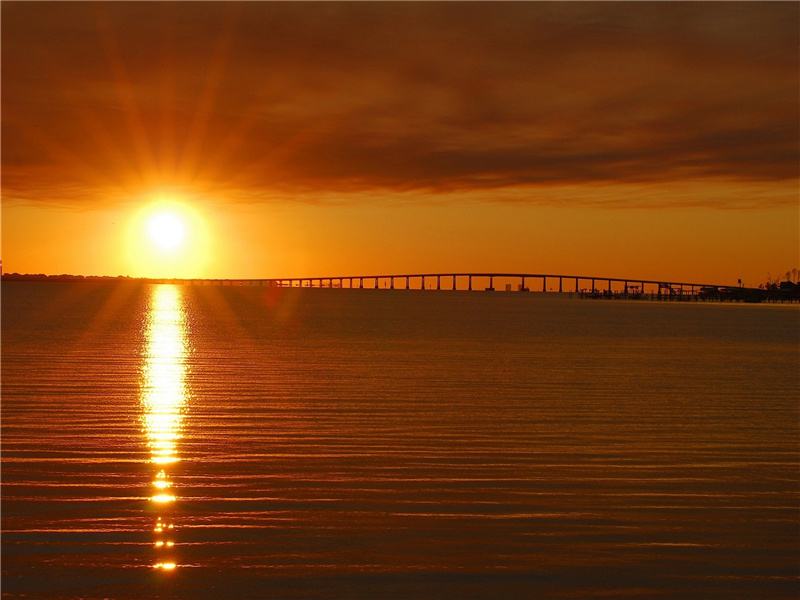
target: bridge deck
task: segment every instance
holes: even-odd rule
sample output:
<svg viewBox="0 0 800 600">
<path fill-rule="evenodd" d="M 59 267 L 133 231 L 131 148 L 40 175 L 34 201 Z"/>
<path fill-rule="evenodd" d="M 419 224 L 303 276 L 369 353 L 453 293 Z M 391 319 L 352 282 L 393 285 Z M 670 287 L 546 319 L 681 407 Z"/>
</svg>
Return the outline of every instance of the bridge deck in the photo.
<svg viewBox="0 0 800 600">
<path fill-rule="evenodd" d="M 449 290 L 462 289 L 473 290 L 477 289 L 494 290 L 494 279 L 519 280 L 517 290 L 531 291 L 527 284 L 531 281 L 542 284 L 535 288 L 545 292 L 557 290 L 547 287 L 548 279 L 552 283 L 558 282 L 557 291 L 611 291 L 615 285 L 626 291 L 637 289 L 644 294 L 646 286 L 669 295 L 695 294 L 704 289 L 717 289 L 734 287 L 720 284 L 649 279 L 631 277 L 627 278 L 584 275 L 568 275 L 551 273 L 485 272 L 419 272 L 413 273 L 271 278 L 246 279 L 204 279 L 176 280 L 184 283 L 220 285 L 249 285 L 295 287 L 379 288 L 381 282 L 390 289 L 444 289 Z M 472 286 L 476 279 L 485 285 Z M 457 282 L 463 286 L 458 289 Z"/>
</svg>

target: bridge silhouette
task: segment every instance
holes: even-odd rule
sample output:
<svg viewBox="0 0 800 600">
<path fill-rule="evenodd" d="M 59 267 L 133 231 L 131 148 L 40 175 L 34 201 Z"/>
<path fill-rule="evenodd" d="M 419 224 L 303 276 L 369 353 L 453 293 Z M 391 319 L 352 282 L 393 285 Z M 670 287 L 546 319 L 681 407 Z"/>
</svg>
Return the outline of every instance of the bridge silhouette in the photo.
<svg viewBox="0 0 800 600">
<path fill-rule="evenodd" d="M 347 289 L 464 290 L 471 291 L 478 290 L 495 291 L 495 279 L 518 280 L 517 291 L 568 292 L 595 294 L 613 294 L 615 287 L 617 292 L 625 294 L 647 293 L 670 296 L 695 296 L 703 290 L 719 290 L 733 287 L 717 284 L 646 279 L 536 273 L 480 272 L 431 272 L 423 273 L 341 276 L 240 279 L 187 279 L 178 281 L 193 285 L 240 285 L 278 287 L 331 288 Z M 548 289 L 548 280 L 554 285 L 558 281 L 558 288 Z M 512 284 L 507 283 L 505 288 L 510 291 Z M 528 287 L 527 283 L 533 283 L 533 287 Z"/>
</svg>

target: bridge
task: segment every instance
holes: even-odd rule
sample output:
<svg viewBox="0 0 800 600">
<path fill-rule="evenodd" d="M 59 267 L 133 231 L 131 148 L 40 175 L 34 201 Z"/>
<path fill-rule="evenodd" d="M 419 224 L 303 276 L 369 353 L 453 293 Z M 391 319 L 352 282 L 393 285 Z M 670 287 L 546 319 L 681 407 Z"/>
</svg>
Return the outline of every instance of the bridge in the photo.
<svg viewBox="0 0 800 600">
<path fill-rule="evenodd" d="M 505 280 L 507 291 L 573 292 L 587 294 L 654 294 L 674 297 L 695 296 L 704 290 L 729 289 L 733 286 L 716 284 L 645 279 L 535 273 L 479 272 L 434 272 L 426 273 L 283 278 L 249 279 L 189 279 L 175 281 L 193 285 L 215 285 L 357 289 L 454 290 L 473 290 L 495 291 L 495 280 Z M 517 283 L 516 287 L 507 280 Z M 548 281 L 552 287 L 548 288 Z"/>
<path fill-rule="evenodd" d="M 529 291 L 576 293 L 581 297 L 596 298 L 642 298 L 676 300 L 704 300 L 762 302 L 800 302 L 800 284 L 787 281 L 764 288 L 751 288 L 727 285 L 635 278 L 627 278 L 535 273 L 485 272 L 431 272 L 423 273 L 286 278 L 233 278 L 217 279 L 141 278 L 94 276 L 2 273 L 2 281 L 100 282 L 157 283 L 222 286 L 253 286 L 279 288 L 305 288 L 439 290 L 479 290 L 494 291 L 497 279 L 506 290 Z"/>
</svg>

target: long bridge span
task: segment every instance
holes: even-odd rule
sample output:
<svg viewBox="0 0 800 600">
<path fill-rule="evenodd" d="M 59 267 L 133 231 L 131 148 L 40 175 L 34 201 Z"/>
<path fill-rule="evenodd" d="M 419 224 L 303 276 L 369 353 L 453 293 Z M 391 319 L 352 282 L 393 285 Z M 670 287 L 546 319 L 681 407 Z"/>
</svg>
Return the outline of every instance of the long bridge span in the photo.
<svg viewBox="0 0 800 600">
<path fill-rule="evenodd" d="M 704 290 L 729 289 L 733 286 L 717 284 L 646 279 L 536 273 L 480 272 L 431 272 L 423 273 L 340 276 L 248 279 L 188 279 L 175 281 L 193 285 L 222 285 L 362 289 L 469 290 L 495 291 L 495 280 L 503 280 L 507 291 L 575 292 L 589 294 L 611 294 L 615 292 L 625 294 L 654 294 L 672 296 L 693 296 Z"/>
</svg>

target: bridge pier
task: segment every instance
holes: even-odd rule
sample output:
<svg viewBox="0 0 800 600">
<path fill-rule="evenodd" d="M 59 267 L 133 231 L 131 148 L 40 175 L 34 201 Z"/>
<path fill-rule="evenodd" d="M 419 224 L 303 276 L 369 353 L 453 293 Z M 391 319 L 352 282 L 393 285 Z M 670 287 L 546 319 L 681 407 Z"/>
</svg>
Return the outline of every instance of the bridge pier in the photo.
<svg viewBox="0 0 800 600">
<path fill-rule="evenodd" d="M 546 276 L 543 276 L 542 292 L 547 292 L 546 281 Z"/>
<path fill-rule="evenodd" d="M 359 278 L 359 289 L 363 289 L 363 278 Z"/>
<path fill-rule="evenodd" d="M 455 291 L 456 289 L 456 277 L 457 276 L 453 275 L 453 281 L 452 290 Z"/>
<path fill-rule="evenodd" d="M 437 288 L 435 289 L 440 290 L 441 288 L 441 284 L 440 277 L 442 276 L 438 275 L 437 276 Z"/>
<path fill-rule="evenodd" d="M 421 290 L 425 290 L 425 276 L 422 276 L 421 279 Z"/>
<path fill-rule="evenodd" d="M 408 290 L 410 289 L 410 277 L 408 276 L 406 276 L 406 284 L 405 289 Z"/>
<path fill-rule="evenodd" d="M 490 275 L 490 279 L 489 286 L 485 291 L 494 291 L 493 280 L 493 276 Z"/>
<path fill-rule="evenodd" d="M 472 291 L 472 275 L 469 275 L 468 278 L 468 290 L 471 291 Z"/>
<path fill-rule="evenodd" d="M 393 290 L 394 290 L 394 277 L 391 277 L 390 280 L 390 289 Z"/>
<path fill-rule="evenodd" d="M 374 289 L 379 289 L 379 278 L 377 277 L 375 277 L 375 280 Z"/>
<path fill-rule="evenodd" d="M 562 277 L 559 277 L 559 293 L 561 293 L 563 292 Z"/>
</svg>

